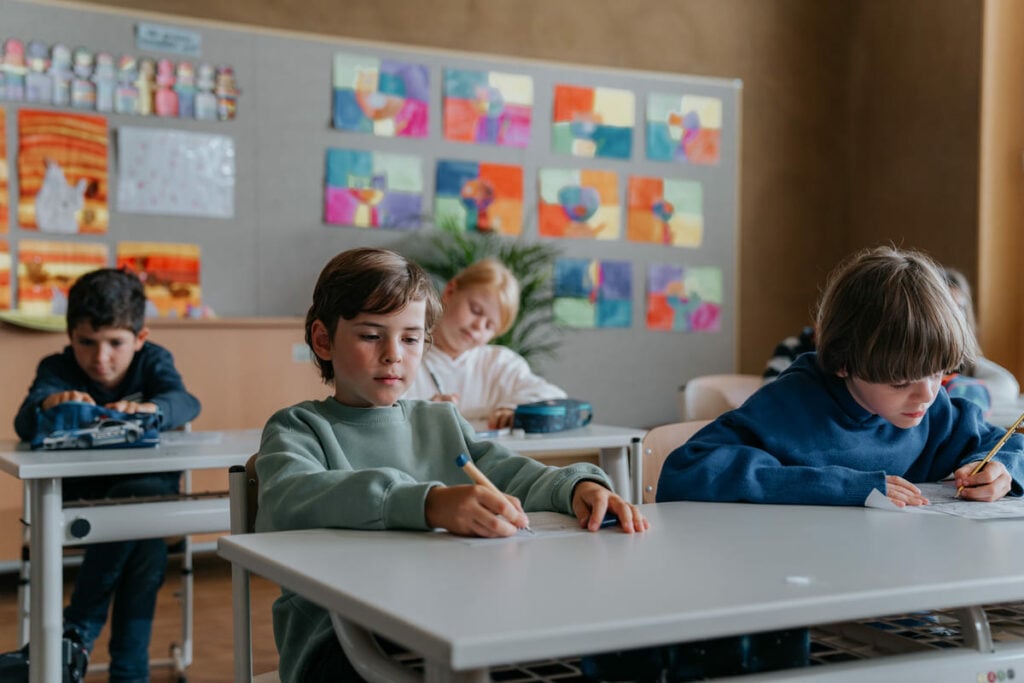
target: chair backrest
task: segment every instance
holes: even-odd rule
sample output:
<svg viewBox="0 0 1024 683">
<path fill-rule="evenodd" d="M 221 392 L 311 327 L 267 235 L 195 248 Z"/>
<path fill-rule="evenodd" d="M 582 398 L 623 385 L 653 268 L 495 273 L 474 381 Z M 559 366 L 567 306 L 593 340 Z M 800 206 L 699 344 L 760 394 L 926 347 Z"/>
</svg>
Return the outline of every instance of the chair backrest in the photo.
<svg viewBox="0 0 1024 683">
<path fill-rule="evenodd" d="M 694 434 L 710 422 L 710 420 L 697 420 L 691 421 L 667 424 L 653 428 L 647 432 L 642 442 L 643 471 L 643 503 L 654 503 L 658 481 L 663 464 L 670 453 L 676 448 L 684 443 Z"/>
<path fill-rule="evenodd" d="M 762 379 L 759 375 L 736 374 L 717 374 L 696 377 L 688 381 L 682 389 L 683 395 L 681 420 L 688 421 L 714 419 L 723 413 L 738 407 L 762 385 Z"/>
</svg>

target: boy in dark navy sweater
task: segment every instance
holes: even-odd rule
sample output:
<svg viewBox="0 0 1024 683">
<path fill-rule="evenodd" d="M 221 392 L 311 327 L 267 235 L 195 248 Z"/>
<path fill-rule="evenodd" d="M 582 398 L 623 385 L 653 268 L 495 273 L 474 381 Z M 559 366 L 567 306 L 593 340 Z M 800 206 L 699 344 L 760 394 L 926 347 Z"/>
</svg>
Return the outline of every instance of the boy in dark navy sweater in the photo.
<svg viewBox="0 0 1024 683">
<path fill-rule="evenodd" d="M 199 401 L 186 390 L 169 351 L 146 340 L 150 331 L 144 327 L 145 295 L 140 279 L 124 270 L 102 269 L 85 274 L 70 288 L 66 318 L 70 345 L 61 353 L 48 356 L 40 362 L 36 377 L 15 419 L 15 428 L 21 440 L 32 440 L 38 425 L 38 412 L 67 401 L 93 403 L 127 413 L 158 413 L 162 431 L 182 426 L 199 415 Z M 64 613 L 65 626 L 78 628 L 89 651 L 106 620 L 112 599 L 109 681 L 149 681 L 148 650 L 157 593 L 164 579 L 167 557 L 166 541 L 159 538 L 88 545 L 70 602 Z M 170 494 L 178 492 L 180 472 L 66 479 L 62 494 L 65 500 Z"/>
</svg>

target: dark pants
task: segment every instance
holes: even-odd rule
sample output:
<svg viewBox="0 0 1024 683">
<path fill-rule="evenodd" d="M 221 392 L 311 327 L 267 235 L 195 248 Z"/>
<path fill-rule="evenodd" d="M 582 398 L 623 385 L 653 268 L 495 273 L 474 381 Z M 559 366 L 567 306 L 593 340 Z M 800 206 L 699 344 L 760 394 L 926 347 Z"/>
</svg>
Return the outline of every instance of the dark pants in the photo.
<svg viewBox="0 0 1024 683">
<path fill-rule="evenodd" d="M 149 663 L 148 652 L 157 595 L 165 576 L 167 560 L 167 545 L 163 538 L 93 544 L 86 546 L 84 558 L 76 579 L 70 602 L 64 612 L 65 627 L 77 627 L 82 636 L 83 643 L 90 652 L 110 612 L 111 619 L 109 679 L 113 683 L 149 681 Z M 179 490 L 180 473 L 158 473 L 149 475 L 79 478 L 66 480 L 64 486 L 64 501 L 175 494 Z"/>
</svg>

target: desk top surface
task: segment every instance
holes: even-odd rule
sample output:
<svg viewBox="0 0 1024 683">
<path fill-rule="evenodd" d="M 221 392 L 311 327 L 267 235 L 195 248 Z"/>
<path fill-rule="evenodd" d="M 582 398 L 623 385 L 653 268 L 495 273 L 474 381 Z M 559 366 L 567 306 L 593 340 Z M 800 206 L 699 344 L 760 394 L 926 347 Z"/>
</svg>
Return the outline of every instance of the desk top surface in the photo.
<svg viewBox="0 0 1024 683">
<path fill-rule="evenodd" d="M 533 433 L 516 436 L 504 436 L 490 439 L 515 451 L 522 453 L 553 451 L 587 450 L 605 448 L 627 447 L 634 438 L 644 438 L 646 431 L 633 428 L 596 424 L 591 424 L 580 428 L 551 433 Z"/>
<path fill-rule="evenodd" d="M 315 530 L 236 536 L 219 539 L 220 554 L 350 619 L 459 670 L 497 664 L 914 611 L 1024 599 L 1024 521 L 977 522 L 953 517 L 845 507 L 780 506 L 683 502 L 642 506 L 653 524 L 650 533 L 630 536 L 613 529 L 554 537 L 472 542 L 442 533 L 381 531 Z"/>
<path fill-rule="evenodd" d="M 162 432 L 159 446 L 143 448 L 105 448 L 74 450 L 31 450 L 26 444 L 11 440 L 0 440 L 0 470 L 23 480 L 80 476 L 91 476 L 199 469 L 226 468 L 236 464 L 242 464 L 259 449 L 260 430 L 229 430 L 204 432 Z"/>
</svg>

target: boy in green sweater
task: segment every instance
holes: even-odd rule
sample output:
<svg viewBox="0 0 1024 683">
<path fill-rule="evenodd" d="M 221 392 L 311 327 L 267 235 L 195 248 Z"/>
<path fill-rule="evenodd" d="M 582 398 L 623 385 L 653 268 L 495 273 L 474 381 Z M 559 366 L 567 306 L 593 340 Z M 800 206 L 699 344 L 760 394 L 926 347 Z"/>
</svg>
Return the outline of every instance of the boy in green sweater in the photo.
<svg viewBox="0 0 1024 683">
<path fill-rule="evenodd" d="M 445 529 L 454 534 L 487 537 L 511 536 L 529 524 L 526 510 L 552 510 L 576 515 L 582 527 L 596 532 L 607 510 L 617 515 L 624 533 L 644 532 L 649 525 L 638 509 L 611 492 L 607 476 L 594 465 L 580 464 L 562 468 L 548 467 L 488 441 L 478 441 L 472 428 L 451 404 L 399 399 L 417 375 L 426 340 L 441 307 L 427 273 L 398 254 L 381 249 L 361 248 L 343 252 L 330 261 L 320 274 L 306 320 L 306 337 L 325 382 L 333 383 L 334 395 L 323 400 L 303 402 L 274 414 L 265 426 L 256 466 L 260 482 L 257 531 L 331 527 L 358 529 Z M 360 680 L 335 638 L 327 612 L 291 592 L 284 591 L 273 607 L 281 680 L 302 682 Z M 454 460 L 461 453 L 466 453 L 504 495 L 473 483 Z"/>
</svg>

